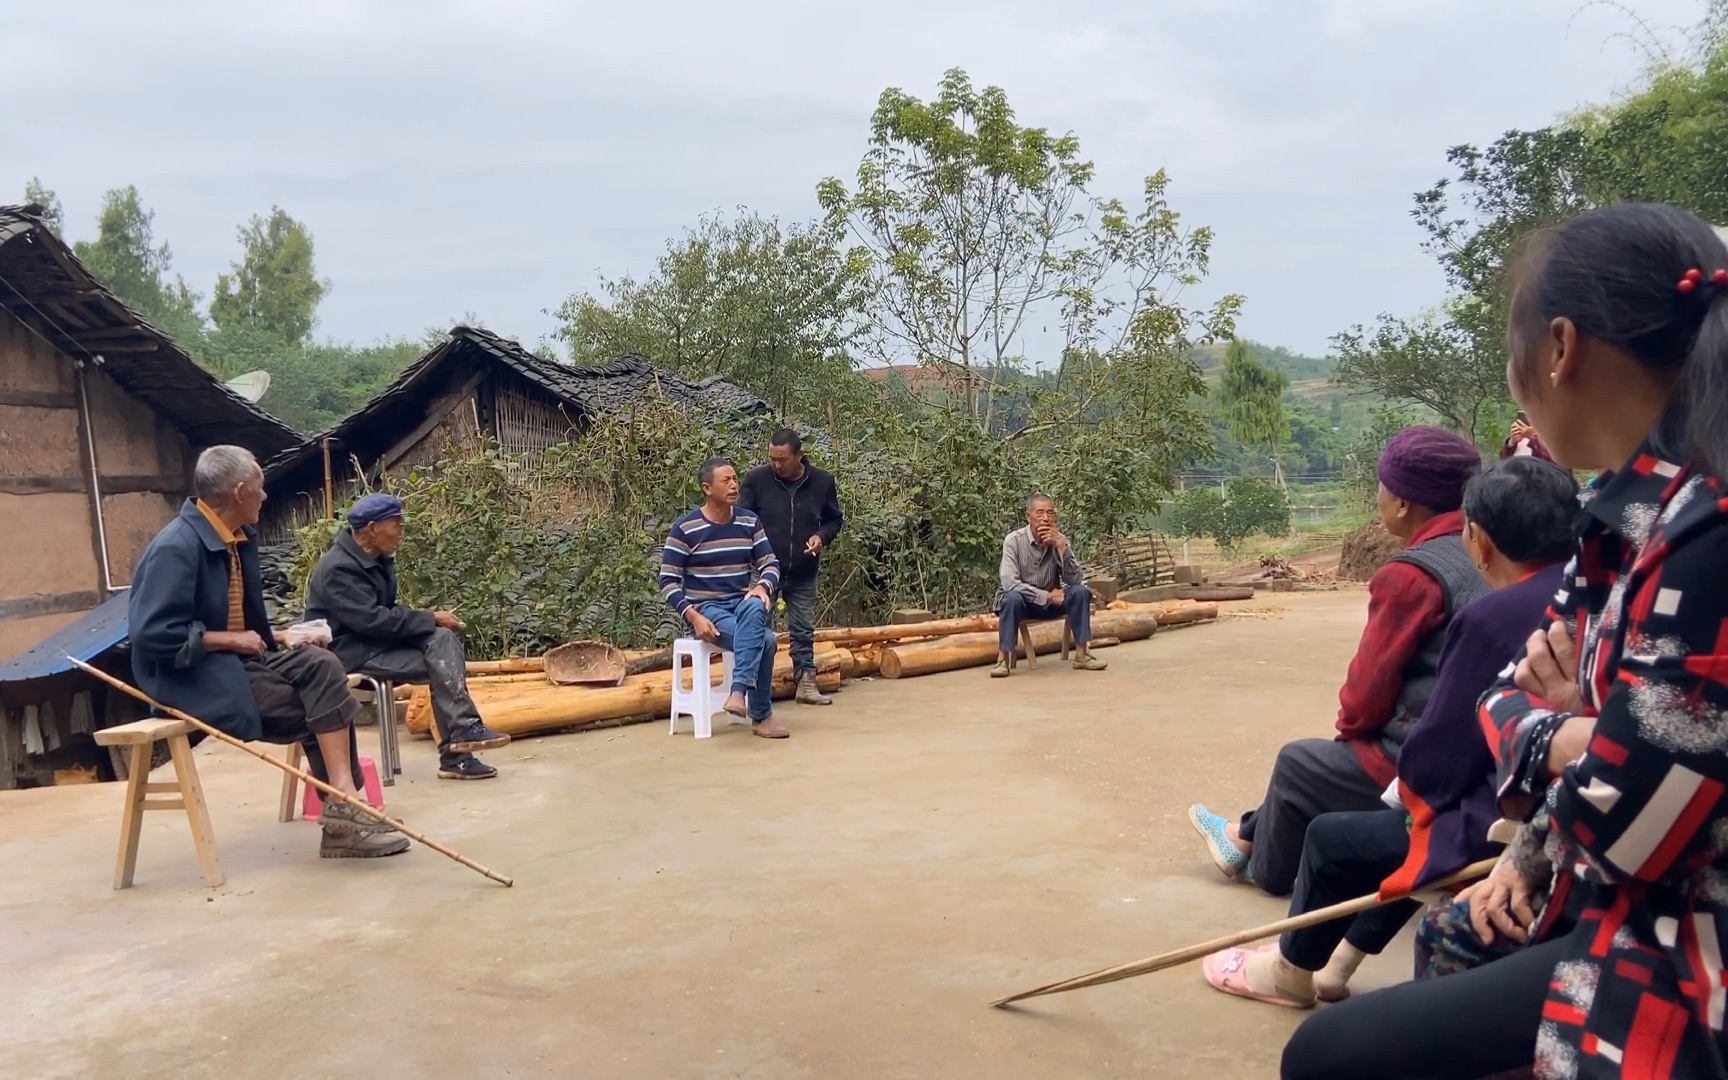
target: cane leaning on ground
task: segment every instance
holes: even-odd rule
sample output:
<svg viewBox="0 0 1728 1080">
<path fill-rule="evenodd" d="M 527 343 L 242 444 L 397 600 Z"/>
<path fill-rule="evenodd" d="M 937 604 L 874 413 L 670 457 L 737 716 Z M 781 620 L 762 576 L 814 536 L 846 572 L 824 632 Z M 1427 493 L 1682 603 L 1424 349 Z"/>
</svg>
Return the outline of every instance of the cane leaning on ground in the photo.
<svg viewBox="0 0 1728 1080">
<path fill-rule="evenodd" d="M 1180 949 L 1049 984 L 992 1001 L 992 1007 L 1002 1008 L 1021 1000 L 1119 981 L 1197 960 L 1219 950 L 1236 947 L 1314 926 L 1407 898 L 1414 894 L 1402 893 L 1382 899 L 1377 893 Z M 1423 887 L 1420 892 L 1439 890 L 1487 876 L 1498 859 L 1492 858 L 1477 862 L 1450 876 Z"/>
<path fill-rule="evenodd" d="M 317 789 L 328 799 L 338 800 L 379 818 L 409 838 L 507 887 L 513 886 L 513 878 L 500 874 L 409 828 L 400 821 L 383 814 L 360 799 L 341 791 L 283 760 L 259 750 L 180 710 L 161 704 L 137 688 L 75 657 L 67 656 L 67 660 L 85 672 L 172 718 L 183 721 L 216 738 L 295 776 L 309 786 Z"/>
</svg>

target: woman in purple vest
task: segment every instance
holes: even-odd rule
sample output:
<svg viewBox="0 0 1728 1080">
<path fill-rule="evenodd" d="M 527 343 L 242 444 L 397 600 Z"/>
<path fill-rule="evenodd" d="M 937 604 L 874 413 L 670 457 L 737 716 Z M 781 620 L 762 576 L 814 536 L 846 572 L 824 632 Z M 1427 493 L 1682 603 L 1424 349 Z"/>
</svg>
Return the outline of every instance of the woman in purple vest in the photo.
<svg viewBox="0 0 1728 1080">
<path fill-rule="evenodd" d="M 1407 893 L 1494 853 L 1486 835 L 1494 820 L 1494 759 L 1477 720 L 1476 703 L 1543 618 L 1549 601 L 1561 585 L 1562 562 L 1569 556 L 1578 489 L 1571 475 L 1551 463 L 1526 455 L 1503 460 L 1465 487 L 1463 540 L 1476 567 L 1494 590 L 1460 610 L 1447 629 L 1434 687 L 1399 756 L 1395 791 L 1400 807 L 1319 815 L 1307 828 L 1289 914 L 1297 916 L 1374 892 Z M 1419 905 L 1405 901 L 1289 934 L 1259 950 L 1227 949 L 1207 958 L 1202 969 L 1209 984 L 1223 992 L 1281 1005 L 1305 1007 L 1346 997 L 1348 980 L 1365 955 L 1382 952 Z"/>
</svg>

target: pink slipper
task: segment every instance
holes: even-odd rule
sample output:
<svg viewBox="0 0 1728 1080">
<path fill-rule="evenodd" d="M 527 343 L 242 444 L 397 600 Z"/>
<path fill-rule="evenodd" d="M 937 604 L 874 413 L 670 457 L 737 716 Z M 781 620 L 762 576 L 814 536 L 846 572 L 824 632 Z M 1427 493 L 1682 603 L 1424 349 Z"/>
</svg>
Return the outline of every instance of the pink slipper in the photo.
<svg viewBox="0 0 1728 1080">
<path fill-rule="evenodd" d="M 1299 1000 L 1276 993 L 1258 993 L 1249 986 L 1247 970 L 1251 957 L 1277 951 L 1275 942 L 1251 952 L 1241 948 L 1230 948 L 1207 956 L 1202 963 L 1202 972 L 1209 985 L 1222 992 L 1260 1002 L 1293 1008 L 1310 1008 L 1315 1004 L 1313 999 Z"/>
</svg>

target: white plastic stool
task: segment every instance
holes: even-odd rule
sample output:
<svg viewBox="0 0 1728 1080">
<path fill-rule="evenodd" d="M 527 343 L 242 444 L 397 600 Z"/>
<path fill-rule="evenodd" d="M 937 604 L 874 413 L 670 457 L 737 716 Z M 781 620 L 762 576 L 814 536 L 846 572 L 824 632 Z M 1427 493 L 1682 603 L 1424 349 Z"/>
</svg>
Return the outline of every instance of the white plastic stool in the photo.
<svg viewBox="0 0 1728 1080">
<path fill-rule="evenodd" d="M 695 737 L 699 739 L 712 737 L 712 715 L 723 710 L 723 703 L 729 694 L 734 670 L 734 657 L 732 652 L 696 638 L 679 637 L 673 644 L 672 697 L 669 734 L 677 734 L 679 716 L 686 715 L 693 717 Z M 723 678 L 719 688 L 712 685 L 711 659 L 716 653 L 722 658 Z M 691 688 L 684 689 L 685 674 L 691 672 Z M 735 723 L 747 722 L 741 718 L 732 718 Z"/>
</svg>

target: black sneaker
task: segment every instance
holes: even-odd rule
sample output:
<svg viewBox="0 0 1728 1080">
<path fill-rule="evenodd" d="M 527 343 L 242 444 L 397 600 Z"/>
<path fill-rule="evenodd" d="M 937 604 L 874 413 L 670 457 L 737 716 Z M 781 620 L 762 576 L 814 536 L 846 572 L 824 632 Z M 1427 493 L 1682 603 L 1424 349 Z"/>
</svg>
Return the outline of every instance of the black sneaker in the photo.
<svg viewBox="0 0 1728 1080">
<path fill-rule="evenodd" d="M 511 741 L 511 736 L 493 731 L 485 726 L 483 722 L 475 721 L 457 727 L 452 731 L 449 744 L 444 748 L 447 752 L 457 754 L 469 754 L 501 748 Z"/>
<path fill-rule="evenodd" d="M 471 754 L 464 754 L 458 757 L 441 760 L 438 774 L 439 778 L 458 780 L 480 780 L 493 778 L 498 775 L 496 768 L 486 764 Z"/>
</svg>

